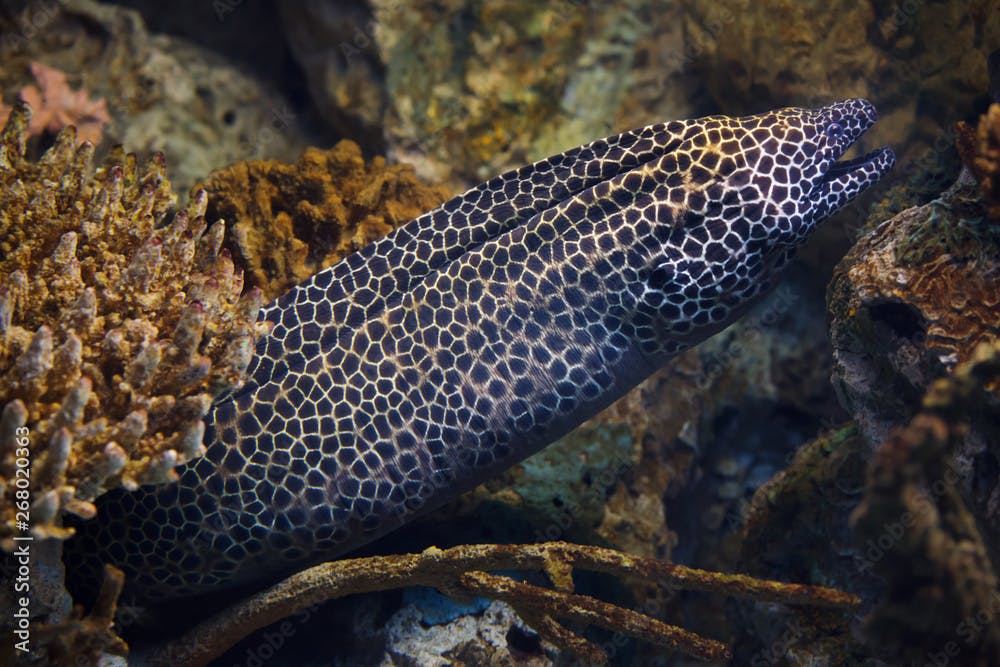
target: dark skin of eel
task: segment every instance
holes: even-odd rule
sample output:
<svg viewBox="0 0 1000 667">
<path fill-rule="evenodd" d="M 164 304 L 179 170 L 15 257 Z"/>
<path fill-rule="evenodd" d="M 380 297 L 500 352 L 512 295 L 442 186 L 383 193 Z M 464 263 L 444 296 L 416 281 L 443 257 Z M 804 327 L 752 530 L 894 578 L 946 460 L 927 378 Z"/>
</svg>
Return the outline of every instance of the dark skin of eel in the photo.
<svg viewBox="0 0 1000 667">
<path fill-rule="evenodd" d="M 178 467 L 178 482 L 104 494 L 95 520 L 78 524 L 78 535 L 67 546 L 67 565 L 79 581 L 99 582 L 102 563 L 113 563 L 127 574 L 125 599 L 143 604 L 212 592 L 340 556 L 445 503 L 544 447 L 606 407 L 673 357 L 731 324 L 774 285 L 783 267 L 819 223 L 877 182 L 895 162 L 888 147 L 850 161 L 837 161 L 878 116 L 866 100 L 850 99 L 817 109 L 790 108 L 739 118 L 720 116 L 662 123 L 596 141 L 501 175 L 443 204 L 299 285 L 263 309 L 261 317 L 274 323 L 271 333 L 258 342 L 246 385 L 217 401 L 207 417 L 206 456 Z"/>
</svg>

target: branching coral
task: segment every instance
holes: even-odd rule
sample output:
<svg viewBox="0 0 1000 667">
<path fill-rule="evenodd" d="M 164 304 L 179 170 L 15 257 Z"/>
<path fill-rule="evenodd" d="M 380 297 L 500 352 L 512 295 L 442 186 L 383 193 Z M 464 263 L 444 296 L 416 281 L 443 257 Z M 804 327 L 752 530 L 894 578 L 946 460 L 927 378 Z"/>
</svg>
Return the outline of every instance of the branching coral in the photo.
<svg viewBox="0 0 1000 667">
<path fill-rule="evenodd" d="M 160 649 L 156 659 L 160 664 L 178 666 L 204 665 L 251 632 L 319 602 L 355 594 L 415 585 L 433 586 L 453 596 L 478 595 L 507 602 L 546 639 L 559 648 L 580 655 L 592 664 L 605 664 L 607 657 L 601 649 L 560 624 L 557 618 L 599 626 L 707 660 L 724 660 L 730 653 L 725 645 L 638 613 L 585 596 L 573 594 L 573 569 L 579 569 L 641 579 L 676 588 L 719 592 L 758 600 L 849 609 L 860 603 L 856 596 L 830 589 L 762 580 L 745 576 L 713 573 L 606 549 L 559 542 L 522 545 L 468 545 L 443 550 L 432 547 L 421 553 L 349 559 L 326 563 L 301 572 L 215 616 Z M 543 570 L 554 584 L 554 590 L 523 583 L 506 576 L 490 574 L 489 570 Z"/>
<path fill-rule="evenodd" d="M 264 160 L 241 162 L 212 173 L 201 186 L 210 193 L 209 214 L 225 218 L 233 223 L 225 244 L 233 250 L 235 260 L 246 268 L 248 282 L 262 288 L 267 298 L 273 298 L 348 254 L 361 249 L 401 224 L 437 206 L 448 197 L 449 192 L 441 186 L 429 186 L 418 180 L 409 165 L 389 165 L 379 156 L 366 164 L 357 145 L 349 141 L 342 141 L 329 150 L 309 148 L 295 164 Z"/>
<path fill-rule="evenodd" d="M 30 525 L 35 537 L 68 535 L 55 521 L 61 509 L 85 516 L 93 513 L 92 499 L 108 488 L 169 480 L 173 467 L 202 451 L 203 417 L 215 393 L 239 385 L 251 357 L 262 295 L 258 289 L 243 294 L 243 277 L 221 245 L 225 230 L 221 220 L 208 227 L 205 220 L 206 194 L 199 191 L 168 225 L 163 224 L 174 199 L 160 155 L 140 170 L 135 157 L 115 150 L 101 169 L 91 173 L 92 144 L 86 141 L 77 148 L 74 128 L 64 129 L 37 163 L 24 155 L 30 111 L 23 103 L 14 109 L 0 137 L 0 510 L 0 537 L 6 547 L 15 528 L 15 474 L 28 465 L 18 447 L 28 446 L 30 463 Z"/>
</svg>

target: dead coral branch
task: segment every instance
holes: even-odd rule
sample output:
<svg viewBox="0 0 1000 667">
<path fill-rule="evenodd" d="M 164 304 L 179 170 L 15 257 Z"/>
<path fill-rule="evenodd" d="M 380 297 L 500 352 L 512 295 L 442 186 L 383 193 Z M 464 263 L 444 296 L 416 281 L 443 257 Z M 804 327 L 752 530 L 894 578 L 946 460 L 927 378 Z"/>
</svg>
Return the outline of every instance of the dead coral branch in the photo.
<svg viewBox="0 0 1000 667">
<path fill-rule="evenodd" d="M 758 600 L 851 609 L 861 602 L 856 596 L 830 589 L 755 579 L 747 576 L 713 573 L 597 547 L 554 542 L 522 545 L 463 545 L 445 550 L 430 548 L 421 553 L 348 559 L 326 563 L 301 572 L 205 621 L 182 637 L 162 647 L 156 657 L 157 664 L 190 667 L 206 664 L 254 631 L 318 603 L 350 595 L 410 586 L 432 586 L 452 595 L 477 595 L 509 603 L 543 638 L 596 664 L 606 664 L 608 658 L 599 647 L 569 631 L 556 618 L 596 625 L 707 660 L 727 659 L 730 650 L 723 644 L 615 605 L 572 593 L 572 572 L 574 568 L 653 581 L 672 588 L 709 591 Z M 555 590 L 527 584 L 488 572 L 497 570 L 544 570 L 555 585 Z"/>
</svg>

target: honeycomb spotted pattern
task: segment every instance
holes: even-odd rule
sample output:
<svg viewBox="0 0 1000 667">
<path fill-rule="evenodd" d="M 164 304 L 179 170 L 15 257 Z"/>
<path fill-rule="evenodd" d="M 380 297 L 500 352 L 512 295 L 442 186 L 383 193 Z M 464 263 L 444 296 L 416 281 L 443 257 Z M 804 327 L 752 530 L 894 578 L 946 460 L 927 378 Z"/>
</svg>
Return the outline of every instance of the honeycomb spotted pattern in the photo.
<svg viewBox="0 0 1000 667">
<path fill-rule="evenodd" d="M 267 576 L 345 553 L 459 494 L 543 447 L 612 402 L 678 353 L 730 324 L 770 287 L 780 269 L 816 224 L 880 179 L 895 159 L 887 147 L 850 161 L 837 160 L 877 117 L 872 104 L 855 98 L 814 110 L 790 108 L 738 119 L 720 116 L 658 124 L 591 143 L 496 177 L 429 212 L 291 290 L 266 308 L 262 316 L 276 325 L 259 344 L 249 384 L 215 404 L 206 436 L 207 456 L 180 468 L 178 483 L 105 495 L 96 521 L 82 525 L 67 557 L 71 567 L 93 568 L 110 561 L 125 570 L 132 600 L 147 601 L 196 594 Z"/>
</svg>

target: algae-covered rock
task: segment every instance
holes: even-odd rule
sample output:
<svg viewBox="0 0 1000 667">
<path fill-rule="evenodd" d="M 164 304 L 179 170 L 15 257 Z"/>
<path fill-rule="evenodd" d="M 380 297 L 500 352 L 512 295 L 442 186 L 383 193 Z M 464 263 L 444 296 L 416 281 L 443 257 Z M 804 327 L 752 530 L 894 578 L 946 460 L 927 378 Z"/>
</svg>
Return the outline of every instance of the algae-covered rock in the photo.
<svg viewBox="0 0 1000 667">
<path fill-rule="evenodd" d="M 379 156 L 366 163 L 357 144 L 345 140 L 328 150 L 310 148 L 294 163 L 266 160 L 239 162 L 210 174 L 201 186 L 209 192 L 209 214 L 231 221 L 225 246 L 232 249 L 236 261 L 246 269 L 249 283 L 261 287 L 268 301 L 349 254 L 356 252 L 400 225 L 437 206 L 449 196 L 448 190 L 441 186 L 428 185 L 418 179 L 409 165 L 389 165 Z"/>
<path fill-rule="evenodd" d="M 369 11 L 354 3 L 303 2 L 281 9 L 287 37 L 307 77 L 314 102 L 340 128 L 346 123 L 360 130 L 352 136 L 368 138 L 370 148 L 386 151 L 390 158 L 414 164 L 423 177 L 470 185 L 510 168 L 611 133 L 619 115 L 640 116 L 643 125 L 656 115 L 655 104 L 679 104 L 686 99 L 683 85 L 665 86 L 659 77 L 679 69 L 680 62 L 664 63 L 659 59 L 674 47 L 654 31 L 662 26 L 679 28 L 680 6 L 646 7 L 644 2 L 604 3 L 553 1 L 530 4 L 513 0 L 486 3 L 460 2 L 395 2 L 376 0 Z M 643 70 L 641 81 L 630 78 L 630 70 Z"/>
<path fill-rule="evenodd" d="M 1000 40 L 1000 16 L 991 0 L 957 3 L 916 1 L 804 3 L 785 0 L 688 0 L 676 4 L 642 0 L 608 3 L 549 0 L 537 3 L 452 1 L 403 3 L 375 0 L 368 9 L 363 3 L 294 2 L 281 7 L 285 36 L 305 73 L 313 102 L 341 132 L 347 127 L 366 148 L 414 163 L 422 176 L 470 185 L 498 172 L 613 132 L 654 122 L 715 112 L 738 114 L 791 105 L 813 106 L 849 96 L 869 97 L 879 108 L 882 120 L 862 142 L 866 148 L 891 143 L 900 157 L 900 173 L 926 172 L 930 162 L 953 168 L 956 163 L 940 150 L 938 140 L 981 98 L 987 82 L 986 55 Z"/>
<path fill-rule="evenodd" d="M 785 0 L 723 0 L 719 2 L 689 2 L 684 26 L 698 56 L 693 64 L 706 78 L 711 96 L 715 101 L 743 106 L 750 101 L 766 101 L 765 106 L 785 100 L 808 106 L 836 98 L 860 96 L 874 100 L 882 119 L 865 140 L 873 146 L 891 142 L 905 167 L 931 146 L 947 121 L 961 119 L 987 86 L 986 57 L 1000 35 L 1000 16 L 991 0 L 977 0 L 961 3 L 915 1 L 802 3 Z"/>
<path fill-rule="evenodd" d="M 960 150 L 973 170 L 964 172 L 954 185 L 929 204 L 908 209 L 884 223 L 857 243 L 837 267 L 827 295 L 835 363 L 834 379 L 846 407 L 856 416 L 872 443 L 884 441 L 891 426 L 906 423 L 930 382 L 968 360 L 979 344 L 1000 339 L 1000 218 L 998 209 L 997 176 L 1000 171 L 1000 105 L 993 105 L 974 131 L 961 131 Z M 1000 389 L 995 383 L 988 388 L 996 394 Z"/>
<path fill-rule="evenodd" d="M 868 563 L 885 583 L 862 627 L 873 653 L 909 664 L 955 659 L 955 664 L 985 667 L 1000 662 L 1000 624 L 996 575 L 993 563 L 996 553 L 995 517 L 976 505 L 976 479 L 982 475 L 982 469 L 970 474 L 962 462 L 969 449 L 970 429 L 986 435 L 986 449 L 994 449 L 1000 433 L 1000 401 L 986 386 L 1000 379 L 1000 343 L 982 343 L 949 377 L 935 381 L 921 402 L 921 409 L 907 425 L 897 429 L 877 448 L 868 467 L 864 498 L 850 518 L 860 541 L 867 546 Z M 995 528 L 991 546 L 987 527 Z"/>
<path fill-rule="evenodd" d="M 862 626 L 873 653 L 909 661 L 956 660 L 955 664 L 992 665 L 1000 658 L 1000 628 L 996 621 L 996 556 L 1000 547 L 1000 420 L 1000 232 L 995 193 L 997 139 L 1000 135 L 1000 106 L 994 105 L 975 131 L 960 130 L 960 151 L 970 170 L 938 198 L 925 205 L 908 209 L 886 222 L 857 244 L 838 268 L 829 293 L 832 338 L 835 350 L 835 378 L 847 408 L 854 414 L 874 450 L 869 466 L 864 497 L 852 516 L 863 564 L 885 582 L 874 598 L 877 604 Z"/>
<path fill-rule="evenodd" d="M 114 150 L 101 169 L 91 170 L 92 145 L 86 142 L 76 148 L 73 128 L 61 131 L 54 144 L 37 162 L 25 157 L 25 134 L 30 111 L 23 105 L 14 110 L 0 138 L 0 436 L 0 538 L 9 550 L 11 536 L 28 532 L 14 517 L 24 499 L 16 493 L 26 489 L 30 506 L 30 532 L 37 537 L 68 535 L 57 522 L 62 509 L 87 517 L 95 512 L 89 501 L 109 488 L 170 480 L 175 466 L 202 452 L 203 417 L 216 393 L 239 386 L 252 354 L 262 296 L 258 289 L 243 293 L 243 278 L 222 246 L 224 222 L 206 223 L 204 191 L 199 193 L 165 225 L 174 198 L 159 155 L 140 169 L 134 156 Z"/>
<path fill-rule="evenodd" d="M 293 3 L 274 3 L 281 17 L 288 46 L 304 72 L 307 85 L 320 116 L 342 136 L 350 138 L 380 152 L 384 151 L 382 132 L 383 115 L 390 102 L 386 88 L 381 83 L 383 68 L 374 36 L 371 9 L 366 2 L 329 2 L 325 0 L 300 0 Z"/>
<path fill-rule="evenodd" d="M 383 122 L 389 154 L 415 163 L 418 158 L 440 175 L 478 182 L 510 166 L 521 164 L 607 134 L 623 99 L 634 57 L 634 44 L 648 28 L 634 13 L 634 3 L 612 4 L 527 3 L 506 0 L 493 3 L 374 3 L 375 37 L 386 66 L 385 85 L 391 105 Z"/>
<path fill-rule="evenodd" d="M 1000 477 L 996 444 L 1000 439 L 997 363 L 983 356 L 1000 340 L 1000 234 L 991 213 L 987 170 L 977 172 L 980 183 L 967 174 L 932 202 L 905 210 L 861 238 L 837 268 L 828 290 L 828 311 L 834 355 L 834 381 L 844 405 L 856 422 L 803 446 L 787 468 L 758 490 L 749 506 L 741 542 L 741 567 L 757 575 L 819 581 L 861 594 L 870 607 L 852 633 L 829 634 L 831 619 L 818 616 L 796 618 L 759 604 L 744 610 L 747 629 L 737 643 L 754 659 L 790 665 L 812 662 L 840 665 L 956 660 L 955 664 L 994 664 L 997 654 L 993 561 L 1000 545 Z M 991 113 L 975 133 L 972 160 L 991 153 Z"/>
<path fill-rule="evenodd" d="M 967 359 L 979 343 L 1000 338 L 1000 228 L 988 219 L 975 181 L 965 178 L 934 202 L 907 210 L 888 221 L 858 243 L 838 266 L 828 294 L 835 363 L 834 379 L 847 409 L 854 414 L 873 443 L 883 441 L 892 425 L 906 422 L 928 383 Z"/>
<path fill-rule="evenodd" d="M 872 564 L 865 561 L 865 545 L 856 548 L 847 517 L 858 501 L 864 482 L 866 443 L 857 425 L 847 423 L 800 446 L 788 466 L 757 490 L 746 508 L 739 548 L 738 570 L 760 577 L 828 586 L 857 593 L 871 594 L 875 587 Z M 850 636 L 847 619 L 837 614 L 795 614 L 777 606 L 749 602 L 740 606 L 743 623 L 737 627 L 737 653 L 751 657 L 746 664 L 809 664 L 807 658 L 830 665 L 844 666 L 861 664 L 868 651 Z"/>
<path fill-rule="evenodd" d="M 67 72 L 70 84 L 105 100 L 110 121 L 103 131 L 109 143 L 120 143 L 132 150 L 163 153 L 171 166 L 171 177 L 180 193 L 210 171 L 240 159 L 267 158 L 292 159 L 308 145 L 301 115 L 285 95 L 251 76 L 213 50 L 171 35 L 150 33 L 140 13 L 121 5 L 87 0 L 62 0 L 42 3 L 10 3 L 17 6 L 0 13 L 0 85 L 5 103 L 11 105 L 21 87 L 35 82 L 31 67 L 37 62 Z M 184 15 L 184 6 L 171 7 L 173 14 Z"/>
</svg>

